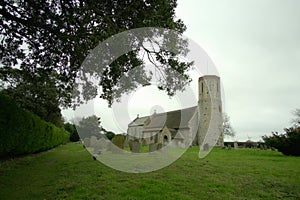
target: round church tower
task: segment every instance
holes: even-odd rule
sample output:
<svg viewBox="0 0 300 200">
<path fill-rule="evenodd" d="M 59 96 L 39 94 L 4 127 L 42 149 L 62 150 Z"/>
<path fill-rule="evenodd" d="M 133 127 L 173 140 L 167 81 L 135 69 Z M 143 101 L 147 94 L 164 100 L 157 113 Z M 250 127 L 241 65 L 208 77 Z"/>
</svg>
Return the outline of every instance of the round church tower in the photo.
<svg viewBox="0 0 300 200">
<path fill-rule="evenodd" d="M 206 149 L 208 146 L 211 147 L 215 145 L 219 146 L 223 146 L 224 139 L 223 135 L 222 124 L 222 107 L 220 83 L 220 77 L 213 75 L 205 75 L 207 76 L 200 77 L 198 82 L 199 90 L 198 106 L 200 122 L 198 130 L 198 143 L 201 149 Z"/>
</svg>

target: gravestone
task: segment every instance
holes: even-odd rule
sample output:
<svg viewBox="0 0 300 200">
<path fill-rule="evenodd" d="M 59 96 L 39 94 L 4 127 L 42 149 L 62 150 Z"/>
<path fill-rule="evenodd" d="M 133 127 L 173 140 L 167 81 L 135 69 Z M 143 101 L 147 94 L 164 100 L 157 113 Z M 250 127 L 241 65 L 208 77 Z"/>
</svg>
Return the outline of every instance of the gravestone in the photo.
<svg viewBox="0 0 300 200">
<path fill-rule="evenodd" d="M 271 150 L 274 151 L 277 149 L 273 147 L 272 148 L 271 146 Z"/>
<path fill-rule="evenodd" d="M 131 146 L 132 148 L 132 152 L 135 153 L 140 153 L 140 143 L 137 141 L 133 141 Z"/>
<path fill-rule="evenodd" d="M 86 137 L 87 138 L 84 138 L 83 142 L 85 147 L 89 147 L 90 145 L 90 138 Z"/>
<path fill-rule="evenodd" d="M 238 143 L 236 142 L 234 142 L 234 149 L 238 149 Z"/>
<path fill-rule="evenodd" d="M 149 152 L 153 152 L 157 150 L 157 147 L 155 143 L 151 143 L 153 144 L 149 144 Z"/>
<path fill-rule="evenodd" d="M 157 150 L 159 150 L 163 147 L 162 143 L 158 143 L 157 146 Z"/>
<path fill-rule="evenodd" d="M 97 140 L 96 136 L 91 136 L 90 139 L 90 146 L 92 147 L 96 144 Z"/>
<path fill-rule="evenodd" d="M 207 142 L 205 145 L 204 143 L 203 150 L 204 151 L 208 151 L 209 149 L 209 144 Z"/>
<path fill-rule="evenodd" d="M 228 144 L 228 149 L 231 150 L 231 146 L 232 145 Z"/>
<path fill-rule="evenodd" d="M 268 149 L 267 145 L 263 145 L 263 149 L 266 150 Z"/>
<path fill-rule="evenodd" d="M 96 142 L 98 143 L 101 150 L 106 150 L 109 142 L 110 142 L 110 141 L 102 137 L 103 138 L 101 138 Z"/>
<path fill-rule="evenodd" d="M 103 138 L 99 138 L 101 139 L 97 140 L 93 147 L 94 149 L 94 154 L 102 154 L 100 153 L 107 150 L 108 142 L 110 142 Z"/>
</svg>

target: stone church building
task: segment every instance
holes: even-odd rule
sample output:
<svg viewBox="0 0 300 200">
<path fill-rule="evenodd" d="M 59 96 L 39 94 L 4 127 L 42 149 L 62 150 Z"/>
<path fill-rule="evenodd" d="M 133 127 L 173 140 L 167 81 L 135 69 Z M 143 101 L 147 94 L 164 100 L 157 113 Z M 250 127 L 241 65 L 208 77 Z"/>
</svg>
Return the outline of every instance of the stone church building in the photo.
<svg viewBox="0 0 300 200">
<path fill-rule="evenodd" d="M 137 140 L 144 145 L 157 144 L 167 145 L 169 144 L 177 146 L 185 147 L 193 145 L 215 144 L 219 146 L 223 146 L 224 140 L 222 129 L 222 107 L 220 85 L 220 77 L 213 75 L 205 75 L 207 76 L 200 77 L 198 81 L 198 104 L 193 107 L 162 113 L 154 113 L 150 116 L 138 117 L 130 123 L 129 122 L 126 139 L 128 143 L 133 140 Z"/>
</svg>

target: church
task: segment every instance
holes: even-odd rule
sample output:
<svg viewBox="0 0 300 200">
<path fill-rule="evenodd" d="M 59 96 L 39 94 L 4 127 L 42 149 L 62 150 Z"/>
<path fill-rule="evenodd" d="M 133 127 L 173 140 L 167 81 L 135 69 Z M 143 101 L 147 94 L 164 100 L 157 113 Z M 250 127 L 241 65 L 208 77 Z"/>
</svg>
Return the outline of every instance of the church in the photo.
<svg viewBox="0 0 300 200">
<path fill-rule="evenodd" d="M 137 140 L 144 145 L 156 144 L 186 147 L 192 145 L 199 145 L 203 147 L 206 144 L 212 146 L 212 145 L 223 146 L 224 140 L 222 129 L 222 106 L 220 86 L 220 77 L 213 75 L 207 75 L 199 78 L 198 83 L 198 105 L 180 110 L 176 110 L 163 113 L 158 113 L 154 112 L 151 116 L 138 117 L 128 124 L 127 134 L 126 138 L 127 142 Z"/>
</svg>

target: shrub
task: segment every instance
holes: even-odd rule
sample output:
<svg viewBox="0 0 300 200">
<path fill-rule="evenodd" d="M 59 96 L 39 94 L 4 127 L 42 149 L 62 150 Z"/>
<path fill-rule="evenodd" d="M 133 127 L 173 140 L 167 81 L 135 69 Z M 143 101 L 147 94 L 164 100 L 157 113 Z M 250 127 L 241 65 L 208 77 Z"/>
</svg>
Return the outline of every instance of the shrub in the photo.
<svg viewBox="0 0 300 200">
<path fill-rule="evenodd" d="M 59 128 L 52 124 L 48 122 L 43 121 L 36 115 L 26 110 L 24 110 L 18 107 L 11 98 L 4 95 L 0 93 L 0 108 L 1 106 L 0 115 L 0 155 L 16 155 L 21 154 L 32 153 L 46 150 L 54 147 L 60 144 L 65 143 L 69 140 L 70 134 L 63 129 Z"/>
<path fill-rule="evenodd" d="M 300 141 L 300 127 L 295 127 L 286 129 L 284 134 L 272 133 L 272 136 L 264 136 L 262 137 L 266 145 L 276 148 L 279 151 L 286 155 L 289 155 L 300 156 L 300 145 L 299 147 Z"/>
<path fill-rule="evenodd" d="M 66 123 L 65 125 L 64 123 L 64 129 L 70 133 L 70 141 L 75 142 L 76 142 L 80 140 L 80 137 L 79 136 L 75 125 L 70 123 Z"/>
<path fill-rule="evenodd" d="M 117 136 L 116 134 L 112 140 L 112 143 L 122 149 L 124 149 L 124 147 L 125 139 L 126 139 L 124 135 L 118 134 Z"/>
<path fill-rule="evenodd" d="M 105 133 L 106 137 L 110 140 L 112 140 L 114 138 L 115 134 L 113 132 L 109 131 Z"/>
</svg>

